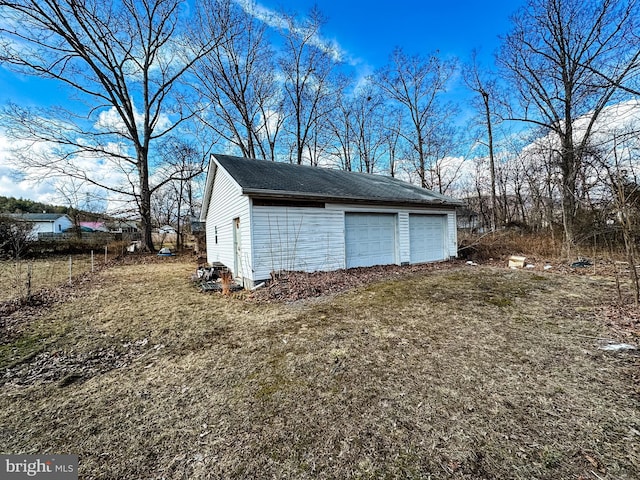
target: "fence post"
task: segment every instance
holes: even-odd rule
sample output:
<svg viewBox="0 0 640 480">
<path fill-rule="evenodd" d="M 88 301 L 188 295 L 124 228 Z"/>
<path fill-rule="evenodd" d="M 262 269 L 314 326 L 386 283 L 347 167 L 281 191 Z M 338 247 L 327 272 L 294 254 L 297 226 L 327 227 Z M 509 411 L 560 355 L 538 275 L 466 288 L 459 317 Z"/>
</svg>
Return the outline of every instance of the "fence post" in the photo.
<svg viewBox="0 0 640 480">
<path fill-rule="evenodd" d="M 69 256 L 69 282 L 71 285 L 72 281 L 72 258 L 73 257 Z"/>
<path fill-rule="evenodd" d="M 91 250 L 91 272 L 94 273 L 94 252 L 95 251 Z"/>
<path fill-rule="evenodd" d="M 107 257 L 108 249 L 107 245 L 105 245 L 105 258 L 104 263 L 107 264 L 108 260 L 108 255 Z"/>
<path fill-rule="evenodd" d="M 27 289 L 26 296 L 27 302 L 31 302 L 31 292 L 32 272 L 32 263 L 30 262 L 27 267 L 27 280 L 26 285 Z"/>
</svg>

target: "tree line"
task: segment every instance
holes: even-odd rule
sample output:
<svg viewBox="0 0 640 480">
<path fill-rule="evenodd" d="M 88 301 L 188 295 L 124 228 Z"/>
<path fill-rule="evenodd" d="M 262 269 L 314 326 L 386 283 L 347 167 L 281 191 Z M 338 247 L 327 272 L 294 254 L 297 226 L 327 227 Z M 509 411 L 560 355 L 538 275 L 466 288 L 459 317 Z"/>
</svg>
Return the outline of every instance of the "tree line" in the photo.
<svg viewBox="0 0 640 480">
<path fill-rule="evenodd" d="M 11 197 L 0 196 L 0 213 L 41 213 L 45 212 L 50 213 L 54 213 L 67 214 L 69 209 L 63 206 L 56 206 L 26 199 L 18 199 Z"/>
<path fill-rule="evenodd" d="M 5 21 L 0 29 L 0 59 L 17 72 L 55 80 L 73 92 L 72 103 L 46 108 L 9 104 L 1 111 L 0 124 L 15 142 L 14 160 L 32 176 L 60 176 L 97 189 L 106 189 L 125 206 L 133 205 L 144 229 L 143 243 L 150 249 L 153 218 L 163 210 L 195 212 L 198 195 L 193 181 L 203 170 L 213 149 L 250 157 L 398 176 L 439 192 L 467 199 L 471 208 L 480 215 L 480 228 L 495 229 L 513 222 L 554 232 L 559 225 L 567 256 L 594 224 L 607 225 L 612 214 L 621 226 L 634 207 L 639 125 L 633 109 L 639 98 L 640 62 L 639 3 L 635 0 L 530 0 L 513 14 L 510 32 L 503 38 L 494 65 L 481 65 L 473 51 L 466 60 L 444 57 L 437 52 L 408 53 L 402 47 L 390 52 L 388 63 L 364 79 L 352 74 L 339 48 L 321 37 L 325 20 L 317 7 L 304 15 L 281 13 L 268 18 L 251 3 L 226 0 L 160 0 L 103 2 L 99 0 L 20 0 L 0 3 Z M 469 105 L 456 105 L 446 93 L 459 77 L 473 95 Z M 460 124 L 462 110 L 474 113 L 470 124 Z M 114 172 L 122 181 L 113 185 Z"/>
</svg>

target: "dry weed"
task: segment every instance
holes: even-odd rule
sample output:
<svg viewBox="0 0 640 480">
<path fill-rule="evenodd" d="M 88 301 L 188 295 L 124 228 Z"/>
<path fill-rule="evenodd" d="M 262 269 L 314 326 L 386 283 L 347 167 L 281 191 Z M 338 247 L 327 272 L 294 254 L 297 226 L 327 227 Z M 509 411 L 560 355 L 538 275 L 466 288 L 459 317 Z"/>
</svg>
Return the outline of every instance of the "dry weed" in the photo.
<svg viewBox="0 0 640 480">
<path fill-rule="evenodd" d="M 483 234 L 471 234 L 461 231 L 459 235 L 459 255 L 464 258 L 472 259 L 478 261 L 485 261 L 491 259 L 505 259 L 512 255 L 523 255 L 546 259 L 555 259 L 560 257 L 561 251 L 561 245 L 559 239 L 553 238 L 549 233 L 532 233 L 515 230 L 499 230 Z"/>
<path fill-rule="evenodd" d="M 68 281 L 69 277 L 69 258 L 71 258 L 71 274 L 72 278 L 91 271 L 91 255 L 60 256 L 34 260 L 0 261 L 0 302 L 21 298 L 27 295 L 27 279 L 29 272 L 31 276 L 31 292 L 36 293 L 42 289 L 49 288 Z M 100 262 L 104 263 L 104 258 L 96 255 L 94 259 L 94 267 L 98 269 Z"/>
</svg>

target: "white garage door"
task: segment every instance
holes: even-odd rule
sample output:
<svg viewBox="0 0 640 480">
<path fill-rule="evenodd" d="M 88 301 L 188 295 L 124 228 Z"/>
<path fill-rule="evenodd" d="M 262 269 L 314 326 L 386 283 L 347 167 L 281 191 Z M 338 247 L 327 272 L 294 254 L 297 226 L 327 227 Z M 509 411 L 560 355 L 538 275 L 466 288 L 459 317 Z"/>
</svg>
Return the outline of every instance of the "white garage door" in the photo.
<svg viewBox="0 0 640 480">
<path fill-rule="evenodd" d="M 410 238 L 410 263 L 421 263 L 446 259 L 445 248 L 446 216 L 442 215 L 428 215 L 412 214 L 409 216 Z"/>
<path fill-rule="evenodd" d="M 346 264 L 347 268 L 389 264 L 395 263 L 395 255 L 396 249 L 395 244 L 396 216 L 392 214 L 345 213 L 345 232 Z"/>
</svg>

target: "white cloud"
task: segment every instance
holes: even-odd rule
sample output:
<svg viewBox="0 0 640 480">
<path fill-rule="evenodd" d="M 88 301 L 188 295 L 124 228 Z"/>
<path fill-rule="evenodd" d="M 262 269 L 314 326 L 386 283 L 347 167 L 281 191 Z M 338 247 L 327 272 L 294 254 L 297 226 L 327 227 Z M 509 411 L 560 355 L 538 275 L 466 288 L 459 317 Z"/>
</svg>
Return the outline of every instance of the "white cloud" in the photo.
<svg viewBox="0 0 640 480">
<path fill-rule="evenodd" d="M 109 132 L 114 132 L 129 138 L 125 123 L 115 107 L 110 108 L 99 112 L 98 118 L 93 127 L 100 131 Z M 169 128 L 172 123 L 167 115 L 161 113 L 159 116 L 154 129 L 161 130 L 165 130 Z M 139 129 L 143 126 L 144 115 L 134 106 L 134 118 Z"/>
<path fill-rule="evenodd" d="M 273 28 L 286 31 L 292 28 L 284 15 L 276 11 L 264 6 L 250 0 L 234 0 L 245 12 Z M 333 60 L 337 62 L 346 62 L 352 65 L 360 62 L 354 61 L 351 57 L 341 46 L 337 40 L 333 39 L 327 39 L 316 33 L 311 37 L 311 44 L 330 55 Z M 296 32 L 304 34 L 305 32 L 303 27 L 294 27 Z"/>
<path fill-rule="evenodd" d="M 0 196 L 28 199 L 36 201 L 46 202 L 50 200 L 55 192 L 49 182 L 43 182 L 37 183 L 27 180 L 20 170 L 17 169 L 15 164 L 11 159 L 11 154 L 10 150 L 12 143 L 6 136 L 0 133 Z"/>
<path fill-rule="evenodd" d="M 0 196 L 28 199 L 35 201 L 46 203 L 52 203 L 56 196 L 55 188 L 49 182 L 35 183 L 24 180 L 18 180 L 11 174 L 0 173 Z M 0 170 L 4 170 L 4 166 L 0 164 Z"/>
<path fill-rule="evenodd" d="M 108 212 L 120 207 L 123 199 L 111 194 L 107 195 L 107 191 L 100 191 L 89 183 L 58 175 L 52 175 L 41 169 L 28 169 L 20 166 L 14 159 L 12 149 L 18 145 L 0 131 L 0 196 L 20 198 L 55 205 L 68 206 L 71 202 L 76 207 L 85 208 L 86 199 L 90 198 L 95 206 L 98 196 L 102 199 L 101 205 L 106 206 Z M 114 163 L 108 160 L 98 158 L 94 155 L 78 155 L 73 158 L 72 162 L 75 169 L 86 173 L 87 177 L 98 179 L 108 185 L 115 186 L 123 183 L 125 179 L 125 174 L 114 167 Z M 31 146 L 36 155 L 53 156 L 53 145 L 37 144 Z M 109 147 L 116 150 L 120 146 L 113 144 Z"/>
<path fill-rule="evenodd" d="M 614 136 L 626 132 L 638 132 L 640 128 L 640 100 L 635 99 L 608 106 L 602 111 L 592 127 L 590 142 L 592 146 L 603 146 L 611 143 Z M 547 152 L 552 148 L 558 151 L 559 147 L 559 139 L 554 133 L 539 138 L 523 148 L 521 155 L 536 158 L 540 151 Z M 574 142 L 581 142 L 591 120 L 592 114 L 588 113 L 575 120 L 573 126 Z"/>
</svg>

